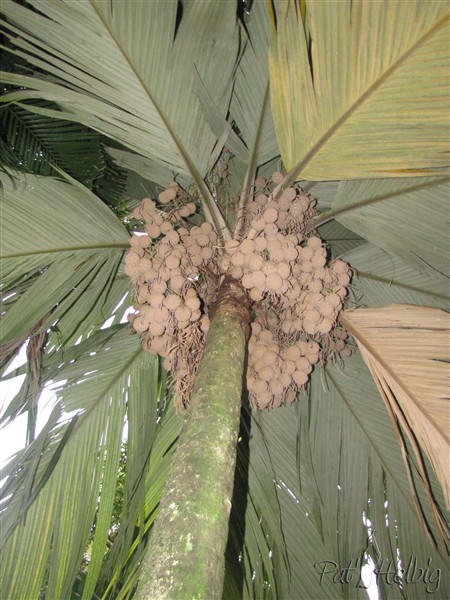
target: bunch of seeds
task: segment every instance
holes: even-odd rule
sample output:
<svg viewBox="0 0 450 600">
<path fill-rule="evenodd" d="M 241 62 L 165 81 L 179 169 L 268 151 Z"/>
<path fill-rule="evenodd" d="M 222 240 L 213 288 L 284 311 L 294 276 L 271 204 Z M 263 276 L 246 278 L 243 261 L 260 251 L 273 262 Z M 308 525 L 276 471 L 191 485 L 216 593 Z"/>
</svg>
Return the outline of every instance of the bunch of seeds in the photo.
<svg viewBox="0 0 450 600">
<path fill-rule="evenodd" d="M 142 336 L 146 350 L 164 358 L 163 366 L 172 373 L 179 408 L 186 407 L 209 325 L 208 308 L 216 290 L 221 275 L 228 273 L 248 291 L 256 317 L 251 329 L 247 378 L 247 387 L 251 406 L 256 409 L 273 408 L 294 401 L 299 390 L 304 389 L 314 365 L 337 356 L 344 357 L 350 353 L 345 332 L 335 324 L 345 301 L 351 277 L 350 267 L 342 260 L 327 261 L 327 251 L 322 241 L 313 231 L 312 222 L 315 215 L 315 201 L 297 186 L 288 187 L 274 199 L 272 191 L 282 175 L 276 172 L 270 181 L 256 180 L 254 197 L 247 206 L 241 236 L 220 245 L 218 235 L 209 223 L 191 227 L 187 219 L 195 212 L 196 206 L 187 193 L 174 182 L 158 196 L 158 204 L 146 198 L 134 212 L 134 216 L 144 222 L 144 231 L 132 236 L 130 249 L 125 258 L 125 270 L 135 284 L 136 312 L 131 318 L 134 329 Z"/>
</svg>

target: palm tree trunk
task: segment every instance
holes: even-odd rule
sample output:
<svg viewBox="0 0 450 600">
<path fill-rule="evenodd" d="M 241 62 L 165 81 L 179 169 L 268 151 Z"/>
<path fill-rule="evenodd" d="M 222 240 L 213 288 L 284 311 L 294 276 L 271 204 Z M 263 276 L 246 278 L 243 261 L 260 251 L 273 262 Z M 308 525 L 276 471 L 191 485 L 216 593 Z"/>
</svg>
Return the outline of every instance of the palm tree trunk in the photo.
<svg viewBox="0 0 450 600">
<path fill-rule="evenodd" d="M 225 562 L 224 556 L 227 539 L 236 456 L 246 344 L 248 334 L 249 312 L 247 294 L 237 282 L 226 277 L 219 290 L 212 314 L 210 329 L 207 336 L 204 353 L 199 366 L 188 411 L 170 473 L 151 535 L 148 550 L 144 560 L 136 598 L 142 600 L 209 599 L 221 598 L 223 585 Z"/>
</svg>

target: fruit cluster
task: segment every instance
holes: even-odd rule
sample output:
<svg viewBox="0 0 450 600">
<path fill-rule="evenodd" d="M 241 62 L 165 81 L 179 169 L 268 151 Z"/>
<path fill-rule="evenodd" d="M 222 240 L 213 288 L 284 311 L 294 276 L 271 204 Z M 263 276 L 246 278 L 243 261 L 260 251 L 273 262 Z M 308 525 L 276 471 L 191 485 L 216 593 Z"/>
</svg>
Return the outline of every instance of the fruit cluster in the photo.
<svg viewBox="0 0 450 600">
<path fill-rule="evenodd" d="M 183 226 L 183 219 L 196 211 L 195 204 L 189 203 L 167 212 L 158 209 L 152 200 L 145 198 L 133 213 L 134 217 L 144 222 L 144 232 L 135 233 L 130 240 L 131 248 L 125 256 L 125 272 L 135 285 L 135 313 L 129 316 L 134 330 L 140 334 L 147 350 L 164 358 L 163 366 L 173 374 L 177 394 L 185 404 L 190 388 L 191 373 L 195 372 L 200 356 L 205 334 L 209 328 L 209 319 L 202 307 L 207 299 L 210 285 L 208 280 L 213 280 L 217 271 L 217 236 L 211 225 L 206 222 L 188 229 Z M 174 186 L 158 195 L 160 204 L 167 204 L 167 197 L 174 201 L 178 193 Z"/>
<path fill-rule="evenodd" d="M 269 183 L 259 179 L 259 188 L 269 193 L 255 193 L 255 199 L 248 205 L 243 229 L 244 235 L 240 242 L 233 240 L 226 243 L 222 266 L 247 289 L 250 297 L 256 304 L 258 317 L 250 339 L 247 384 L 251 406 L 257 408 L 275 407 L 296 397 L 297 392 L 306 385 L 313 365 L 322 357 L 343 351 L 344 339 L 336 345 L 333 340 L 337 317 L 343 306 L 351 276 L 350 268 L 344 261 L 336 260 L 327 266 L 327 251 L 321 239 L 312 233 L 312 219 L 315 215 L 315 201 L 296 186 L 286 188 L 275 200 L 271 192 L 271 187 L 279 181 L 276 173 Z M 264 362 L 263 356 L 271 356 L 272 362 Z M 307 351 L 312 343 L 315 352 Z M 294 368 L 288 355 L 296 364 Z"/>
<path fill-rule="evenodd" d="M 304 387 L 308 380 L 314 364 L 318 362 L 320 350 L 319 344 L 314 341 L 299 340 L 289 345 L 283 345 L 270 329 L 263 329 L 260 323 L 254 321 L 251 328 L 252 332 L 249 342 L 249 353 L 247 377 L 247 386 L 252 406 L 259 409 L 278 407 L 285 403 L 292 403 L 296 398 L 298 388 Z"/>
<path fill-rule="evenodd" d="M 252 302 L 255 318 L 250 332 L 247 386 L 251 407 L 260 409 L 275 407 L 294 400 L 299 390 L 303 389 L 315 364 L 332 356 L 348 354 L 345 333 L 336 326 L 337 317 L 344 303 L 352 273 L 345 262 L 336 260 L 327 265 L 327 251 L 321 239 L 314 234 L 315 201 L 296 186 L 289 187 L 275 197 L 273 191 L 281 175 L 277 172 L 270 181 L 256 180 L 254 198 L 247 205 L 239 239 L 229 240 L 222 245 L 213 227 L 206 222 L 198 226 L 190 226 L 187 220 L 197 209 L 187 193 L 174 183 L 158 195 L 159 206 L 146 198 L 134 212 L 135 217 L 144 222 L 144 231 L 131 236 L 131 248 L 125 259 L 125 270 L 135 284 L 136 312 L 131 318 L 134 329 L 142 335 L 146 349 L 164 358 L 164 367 L 172 372 L 180 407 L 186 405 L 209 323 L 208 309 L 221 275 L 227 272 L 246 289 Z"/>
</svg>

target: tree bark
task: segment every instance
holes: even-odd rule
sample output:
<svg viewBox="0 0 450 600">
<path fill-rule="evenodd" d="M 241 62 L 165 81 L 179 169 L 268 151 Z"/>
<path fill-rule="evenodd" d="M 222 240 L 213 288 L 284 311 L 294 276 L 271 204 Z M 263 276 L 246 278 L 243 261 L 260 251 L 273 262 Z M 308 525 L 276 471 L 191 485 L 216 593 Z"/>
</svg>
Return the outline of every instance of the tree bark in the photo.
<svg viewBox="0 0 450 600">
<path fill-rule="evenodd" d="M 250 319 L 247 295 L 239 283 L 226 277 L 218 291 L 217 300 L 211 312 L 211 323 L 178 446 L 149 542 L 149 547 L 143 562 L 140 581 L 136 596 L 137 600 L 188 600 L 192 599 L 211 600 L 221 598 L 225 567 L 225 552 L 234 476 L 248 325 Z"/>
</svg>

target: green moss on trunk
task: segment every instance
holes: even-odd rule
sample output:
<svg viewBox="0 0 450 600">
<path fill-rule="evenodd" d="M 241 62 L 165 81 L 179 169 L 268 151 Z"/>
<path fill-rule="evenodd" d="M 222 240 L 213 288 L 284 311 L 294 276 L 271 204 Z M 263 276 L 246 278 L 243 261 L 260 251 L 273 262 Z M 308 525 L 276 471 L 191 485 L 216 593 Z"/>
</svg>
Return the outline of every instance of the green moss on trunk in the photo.
<svg viewBox="0 0 450 600">
<path fill-rule="evenodd" d="M 223 585 L 225 553 L 234 476 L 246 344 L 249 316 L 247 296 L 239 284 L 227 278 L 219 290 L 202 359 L 200 363 L 187 415 L 169 477 L 150 539 L 149 549 L 143 563 L 141 578 L 136 597 L 140 600 L 212 599 L 221 598 Z"/>
</svg>

